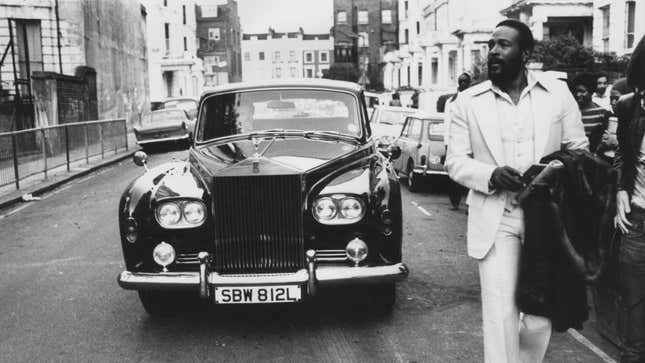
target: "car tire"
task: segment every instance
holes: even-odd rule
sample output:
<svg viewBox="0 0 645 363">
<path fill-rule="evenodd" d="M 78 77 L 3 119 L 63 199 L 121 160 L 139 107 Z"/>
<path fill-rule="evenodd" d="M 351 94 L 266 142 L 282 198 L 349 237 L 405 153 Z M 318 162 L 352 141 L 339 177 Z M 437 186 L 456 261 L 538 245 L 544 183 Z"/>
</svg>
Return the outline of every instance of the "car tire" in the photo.
<svg viewBox="0 0 645 363">
<path fill-rule="evenodd" d="M 414 171 L 414 166 L 412 162 L 408 162 L 407 175 L 407 186 L 409 191 L 414 193 L 419 191 L 419 181 L 420 177 L 415 175 Z"/>
<path fill-rule="evenodd" d="M 197 298 L 187 294 L 174 292 L 140 290 L 138 292 L 141 303 L 146 312 L 153 317 L 166 317 L 173 316 L 184 311 L 188 311 L 187 307 L 193 303 L 197 303 Z"/>
</svg>

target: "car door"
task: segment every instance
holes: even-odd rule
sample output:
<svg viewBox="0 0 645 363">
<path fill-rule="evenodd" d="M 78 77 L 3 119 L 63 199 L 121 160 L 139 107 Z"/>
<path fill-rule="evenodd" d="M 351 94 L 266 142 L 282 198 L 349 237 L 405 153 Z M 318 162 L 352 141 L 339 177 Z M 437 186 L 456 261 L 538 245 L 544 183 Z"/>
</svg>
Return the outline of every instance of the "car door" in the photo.
<svg viewBox="0 0 645 363">
<path fill-rule="evenodd" d="M 423 131 L 425 122 L 421 119 L 413 119 L 414 121 L 409 130 L 408 135 L 408 140 L 409 160 L 413 160 L 413 166 L 419 166 L 420 164 L 421 155 L 426 151 L 422 149 L 421 138 Z"/>
</svg>

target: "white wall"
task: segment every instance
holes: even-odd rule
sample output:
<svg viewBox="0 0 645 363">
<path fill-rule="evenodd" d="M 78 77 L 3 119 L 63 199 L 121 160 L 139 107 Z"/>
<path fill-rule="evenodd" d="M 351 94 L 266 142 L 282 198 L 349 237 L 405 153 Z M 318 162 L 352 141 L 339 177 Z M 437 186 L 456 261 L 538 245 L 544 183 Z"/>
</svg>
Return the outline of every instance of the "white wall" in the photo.
<svg viewBox="0 0 645 363">
<path fill-rule="evenodd" d="M 604 52 L 603 35 L 603 20 L 600 8 L 609 5 L 610 9 L 609 51 L 614 52 L 618 55 L 630 54 L 633 50 L 625 47 L 626 31 L 626 2 L 623 0 L 595 0 L 593 3 L 593 13 L 594 17 L 593 24 L 593 46 L 594 50 Z M 639 40 L 645 33 L 645 1 L 641 0 L 635 1 L 635 36 L 634 44 L 637 44 Z"/>
</svg>

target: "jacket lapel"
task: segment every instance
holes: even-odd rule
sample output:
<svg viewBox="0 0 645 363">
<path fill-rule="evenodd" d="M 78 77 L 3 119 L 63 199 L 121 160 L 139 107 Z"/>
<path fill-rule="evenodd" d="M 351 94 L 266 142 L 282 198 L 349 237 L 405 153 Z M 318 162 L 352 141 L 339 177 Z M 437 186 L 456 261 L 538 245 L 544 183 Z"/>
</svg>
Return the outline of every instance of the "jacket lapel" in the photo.
<svg viewBox="0 0 645 363">
<path fill-rule="evenodd" d="M 539 85 L 534 85 L 530 92 L 530 98 L 533 117 L 534 149 L 534 160 L 539 160 L 544 156 L 547 139 L 550 131 L 550 126 L 552 119 L 548 106 L 552 100 L 548 98 L 548 93 L 543 90 Z"/>
<path fill-rule="evenodd" d="M 504 165 L 505 162 L 501 135 L 500 124 L 498 119 L 496 103 L 494 92 L 490 91 L 481 94 L 473 98 L 474 105 L 473 110 L 475 120 L 476 119 L 483 137 L 487 146 L 498 165 Z"/>
</svg>

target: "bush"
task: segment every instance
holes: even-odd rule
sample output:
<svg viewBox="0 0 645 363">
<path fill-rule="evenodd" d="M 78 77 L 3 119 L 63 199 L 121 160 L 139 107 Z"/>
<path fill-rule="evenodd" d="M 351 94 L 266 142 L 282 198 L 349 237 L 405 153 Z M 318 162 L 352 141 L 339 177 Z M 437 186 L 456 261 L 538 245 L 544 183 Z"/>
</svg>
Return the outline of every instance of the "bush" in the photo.
<svg viewBox="0 0 645 363">
<path fill-rule="evenodd" d="M 592 49 L 584 46 L 573 36 L 562 36 L 551 39 L 537 42 L 532 56 L 531 60 L 537 62 L 542 62 L 544 70 L 576 70 L 593 71 L 595 63 L 594 53 Z"/>
</svg>

